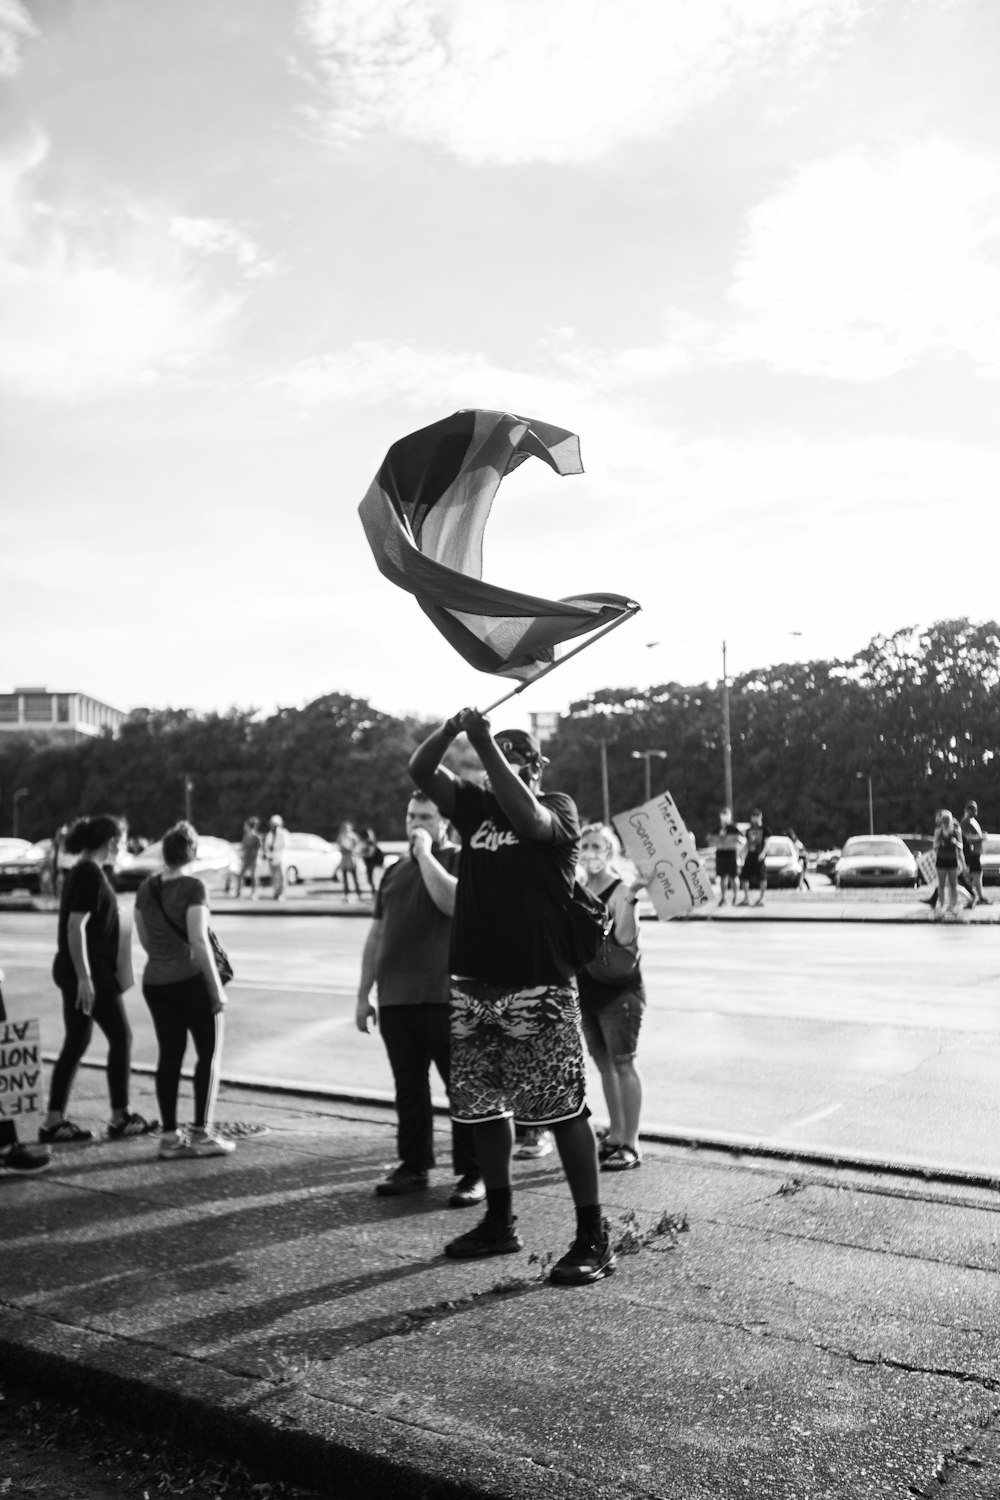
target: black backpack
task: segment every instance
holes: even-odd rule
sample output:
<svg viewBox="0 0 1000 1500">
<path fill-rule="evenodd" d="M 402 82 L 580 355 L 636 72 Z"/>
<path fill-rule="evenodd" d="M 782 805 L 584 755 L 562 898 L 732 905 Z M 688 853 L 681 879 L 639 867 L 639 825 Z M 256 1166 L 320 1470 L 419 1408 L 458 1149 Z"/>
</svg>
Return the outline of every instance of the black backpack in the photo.
<svg viewBox="0 0 1000 1500">
<path fill-rule="evenodd" d="M 575 880 L 565 907 L 567 939 L 567 955 L 571 961 L 574 974 L 578 973 L 607 950 L 608 939 L 613 925 L 613 917 L 604 903 L 593 895 L 579 881 Z"/>
</svg>

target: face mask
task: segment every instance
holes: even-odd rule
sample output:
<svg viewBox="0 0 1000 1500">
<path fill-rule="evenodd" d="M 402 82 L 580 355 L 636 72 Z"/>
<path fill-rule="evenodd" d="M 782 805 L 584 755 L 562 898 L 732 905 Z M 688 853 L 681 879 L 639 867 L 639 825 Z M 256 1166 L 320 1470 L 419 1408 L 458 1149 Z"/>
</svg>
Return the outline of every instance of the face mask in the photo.
<svg viewBox="0 0 1000 1500">
<path fill-rule="evenodd" d="M 607 865 L 607 858 L 604 854 L 593 851 L 587 851 L 581 855 L 581 863 L 588 872 L 593 873 L 598 873 Z"/>
</svg>

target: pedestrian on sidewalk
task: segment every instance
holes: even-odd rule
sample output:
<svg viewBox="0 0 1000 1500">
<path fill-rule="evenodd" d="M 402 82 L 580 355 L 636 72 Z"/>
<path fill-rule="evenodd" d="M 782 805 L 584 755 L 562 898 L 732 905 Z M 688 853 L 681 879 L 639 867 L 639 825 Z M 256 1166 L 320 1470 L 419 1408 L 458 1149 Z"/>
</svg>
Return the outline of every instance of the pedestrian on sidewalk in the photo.
<svg viewBox="0 0 1000 1500">
<path fill-rule="evenodd" d="M 368 826 L 361 833 L 358 852 L 363 862 L 371 895 L 374 896 L 385 860 L 384 853 L 378 843 L 374 829 Z"/>
<path fill-rule="evenodd" d="M 145 1134 L 159 1128 L 129 1108 L 132 1033 L 125 1010 L 122 993 L 133 985 L 130 954 L 121 950 L 118 902 L 105 870 L 117 857 L 122 834 L 121 820 L 109 815 L 77 819 L 65 837 L 65 852 L 80 857 L 67 873 L 60 900 L 53 978 L 62 995 L 65 1038 L 52 1075 L 47 1113 L 38 1138 L 44 1143 L 76 1143 L 91 1140 L 94 1133 L 69 1119 L 65 1112 L 76 1071 L 91 1042 L 95 1022 L 108 1040 L 107 1075 L 111 1112 L 106 1134 L 111 1140 Z"/>
<path fill-rule="evenodd" d="M 263 839 L 259 830 L 259 818 L 252 816 L 245 821 L 240 847 L 240 866 L 235 894 L 237 898 L 241 898 L 245 882 L 249 879 L 251 899 L 257 900 L 258 861 L 263 847 Z"/>
<path fill-rule="evenodd" d="M 990 905 L 983 889 L 981 856 L 984 837 L 983 831 L 978 819 L 978 805 L 973 799 L 966 803 L 961 825 L 968 883 L 971 888 L 974 905 Z"/>
<path fill-rule="evenodd" d="M 446 826 L 435 803 L 422 792 L 414 792 L 406 809 L 406 827 L 410 851 L 388 869 L 375 896 L 374 914 L 363 949 L 356 1013 L 357 1029 L 367 1034 L 371 1023 L 380 1026 L 395 1084 L 399 1165 L 374 1189 L 379 1196 L 395 1196 L 428 1189 L 430 1169 L 435 1165 L 430 1069 L 433 1062 L 447 1090 L 450 1082 L 449 955 L 459 849 L 446 839 Z M 449 1200 L 451 1207 L 471 1206 L 484 1200 L 485 1193 L 476 1159 L 472 1127 L 452 1122 L 452 1161 L 457 1180 Z M 370 1003 L 373 987 L 377 990 L 378 1010 Z"/>
<path fill-rule="evenodd" d="M 343 822 L 340 826 L 337 842 L 340 853 L 339 873 L 343 883 L 343 904 L 349 903 L 349 886 L 352 880 L 355 892 L 360 902 L 361 894 L 356 865 L 356 860 L 358 856 L 359 840 L 351 822 Z"/>
<path fill-rule="evenodd" d="M 751 889 L 758 890 L 758 895 L 754 905 L 760 907 L 764 906 L 767 886 L 767 879 L 764 847 L 771 832 L 764 823 L 763 812 L 759 807 L 752 811 L 750 824 L 746 833 L 746 848 L 741 873 L 741 885 L 742 895 L 739 905 L 746 906 L 750 904 L 749 893 Z"/>
<path fill-rule="evenodd" d="M 285 880 L 284 865 L 284 853 L 287 842 L 287 836 L 282 815 L 272 815 L 269 821 L 269 827 L 264 842 L 265 853 L 268 862 L 272 895 L 274 901 L 283 901 Z"/>
<path fill-rule="evenodd" d="M 599 1143 L 598 1154 L 601 1171 L 618 1172 L 639 1168 L 642 1159 L 638 1139 L 643 1084 L 635 1062 L 639 1034 L 646 1003 L 640 962 L 636 888 L 625 883 L 614 864 L 617 851 L 614 833 L 605 824 L 593 823 L 582 828 L 579 859 L 585 875 L 584 884 L 610 911 L 614 924 L 605 950 L 577 975 L 583 1035 L 600 1075 L 609 1115 L 609 1134 Z"/>
<path fill-rule="evenodd" d="M 166 832 L 162 840 L 164 871 L 145 878 L 135 899 L 135 921 L 139 939 L 148 956 L 143 978 L 143 994 L 152 1018 L 159 1048 L 155 1083 L 163 1130 L 158 1155 L 164 1159 L 226 1155 L 234 1151 L 234 1143 L 218 1134 L 213 1124 L 221 1068 L 225 997 L 209 936 L 207 887 L 188 871 L 197 854 L 198 835 L 190 823 L 180 822 Z M 181 1070 L 189 1036 L 197 1052 L 194 1073 L 194 1123 L 190 1129 L 178 1129 L 177 1111 Z"/>
<path fill-rule="evenodd" d="M 7 1173 L 17 1176 L 31 1176 L 47 1170 L 51 1164 L 51 1150 L 45 1146 L 30 1146 L 19 1141 L 15 1119 L 3 1117 L 0 1121 L 0 1174 Z M 3 994 L 4 972 L 0 969 L 0 1024 L 7 1020 Z"/>
<path fill-rule="evenodd" d="M 946 916 L 958 916 L 958 885 L 959 873 L 965 870 L 961 828 L 950 810 L 942 808 L 934 838 L 935 865 L 938 882 L 938 905 L 934 919 L 941 920 Z M 946 894 L 948 898 L 947 909 L 944 905 Z"/>
<path fill-rule="evenodd" d="M 589 1284 L 615 1270 L 610 1228 L 601 1211 L 596 1143 L 585 1100 L 585 1072 L 569 923 L 579 837 L 578 811 L 568 795 L 540 792 L 544 761 L 538 741 L 522 729 L 492 735 L 489 721 L 475 709 L 465 708 L 432 733 L 410 758 L 410 775 L 455 826 L 462 840 L 451 947 L 452 995 L 451 1099 L 454 1118 L 475 1125 L 476 1153 L 486 1187 L 487 1215 L 476 1228 L 445 1245 L 445 1253 L 455 1260 L 509 1253 L 523 1248 L 512 1207 L 513 1122 L 551 1129 L 576 1208 L 577 1231 L 569 1251 L 550 1269 L 551 1280 L 563 1284 Z M 456 737 L 465 731 L 488 777 L 486 785 L 453 774 L 441 762 Z"/>
<path fill-rule="evenodd" d="M 720 886 L 719 907 L 726 906 L 726 891 L 731 892 L 731 904 L 736 905 L 738 892 L 738 855 L 742 837 L 738 828 L 732 821 L 732 809 L 725 807 L 719 810 L 719 825 L 715 833 L 709 836 L 709 844 L 714 846 L 716 851 L 715 870 Z"/>
</svg>

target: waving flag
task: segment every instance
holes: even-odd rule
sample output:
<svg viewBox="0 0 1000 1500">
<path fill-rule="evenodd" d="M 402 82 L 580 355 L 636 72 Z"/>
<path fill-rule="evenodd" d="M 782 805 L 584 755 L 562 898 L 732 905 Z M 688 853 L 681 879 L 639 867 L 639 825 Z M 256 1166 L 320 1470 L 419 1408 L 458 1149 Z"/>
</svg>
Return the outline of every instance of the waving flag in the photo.
<svg viewBox="0 0 1000 1500">
<path fill-rule="evenodd" d="M 639 610 L 636 602 L 611 593 L 587 593 L 553 601 L 488 584 L 482 580 L 483 534 L 501 478 L 530 456 L 539 457 L 560 475 L 583 473 L 577 436 L 549 424 L 505 413 L 469 409 L 410 434 L 393 444 L 358 510 L 380 572 L 398 586 L 413 594 L 429 618 L 469 664 L 482 671 L 530 681 L 561 661 L 559 649 L 564 642 L 610 628 Z"/>
</svg>

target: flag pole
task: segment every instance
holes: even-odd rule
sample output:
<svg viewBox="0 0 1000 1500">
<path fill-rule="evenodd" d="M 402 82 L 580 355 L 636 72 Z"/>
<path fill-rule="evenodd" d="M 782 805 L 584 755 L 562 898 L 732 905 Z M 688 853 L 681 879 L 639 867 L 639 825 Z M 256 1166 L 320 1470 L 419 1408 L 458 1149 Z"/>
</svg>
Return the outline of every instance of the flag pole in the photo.
<svg viewBox="0 0 1000 1500">
<path fill-rule="evenodd" d="M 533 677 L 523 682 L 490 705 L 479 711 L 483 715 L 489 714 L 495 709 L 533 684 L 622 624 L 641 610 L 641 605 L 632 600 L 628 607 L 615 619 L 563 656 L 549 664 Z"/>
</svg>

